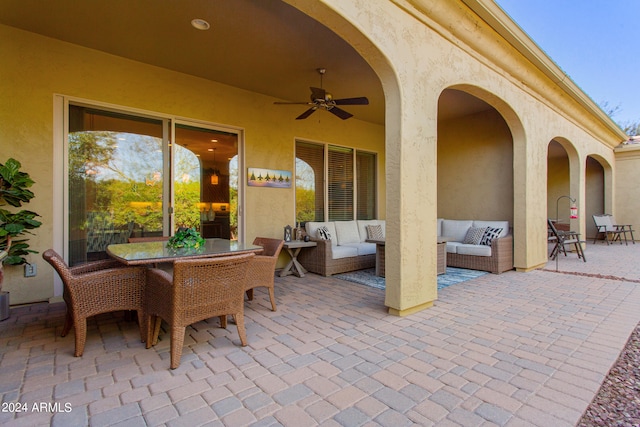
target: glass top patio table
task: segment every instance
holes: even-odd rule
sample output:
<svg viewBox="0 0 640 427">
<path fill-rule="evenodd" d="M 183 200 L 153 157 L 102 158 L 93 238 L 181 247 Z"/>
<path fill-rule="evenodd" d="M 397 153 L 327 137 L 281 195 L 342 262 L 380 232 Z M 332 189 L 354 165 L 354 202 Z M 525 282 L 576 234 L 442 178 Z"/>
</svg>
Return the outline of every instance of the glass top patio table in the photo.
<svg viewBox="0 0 640 427">
<path fill-rule="evenodd" d="M 205 245 L 197 249 L 187 248 L 173 249 L 167 247 L 167 241 L 159 241 L 113 244 L 107 246 L 107 254 L 113 258 L 127 265 L 139 265 L 157 263 L 165 263 L 172 262 L 179 259 L 189 259 L 213 257 L 232 255 L 238 255 L 246 253 L 253 253 L 260 254 L 264 249 L 260 246 L 249 244 L 243 244 L 237 241 L 217 238 L 205 239 Z"/>
</svg>

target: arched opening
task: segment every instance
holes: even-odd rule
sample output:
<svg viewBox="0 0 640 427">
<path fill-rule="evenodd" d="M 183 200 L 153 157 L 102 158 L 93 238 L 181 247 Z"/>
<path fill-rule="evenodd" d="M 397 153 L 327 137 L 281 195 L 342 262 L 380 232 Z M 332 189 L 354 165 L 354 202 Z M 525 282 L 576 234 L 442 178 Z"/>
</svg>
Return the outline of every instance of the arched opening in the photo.
<svg viewBox="0 0 640 427">
<path fill-rule="evenodd" d="M 597 233 L 597 229 L 593 220 L 593 215 L 609 214 L 613 213 L 607 203 L 607 197 L 611 189 L 607 187 L 610 168 L 602 158 L 595 156 L 587 156 L 586 160 L 585 179 L 585 209 L 586 235 L 587 239 L 592 239 L 596 237 Z"/>
<path fill-rule="evenodd" d="M 569 198 L 576 200 L 576 204 L 580 200 L 581 196 L 578 192 L 579 185 L 572 169 L 573 167 L 577 167 L 577 152 L 571 143 L 567 140 L 563 138 L 555 138 L 549 142 L 547 149 L 547 218 L 551 219 L 556 222 L 556 229 L 568 231 L 573 228 L 569 215 L 570 206 L 573 202 Z M 581 216 L 586 213 L 580 213 Z"/>
<path fill-rule="evenodd" d="M 509 126 L 499 111 L 487 102 L 465 91 L 456 89 L 445 89 L 440 96 L 438 108 L 438 218 L 489 220 L 507 220 L 512 227 L 514 220 L 514 196 L 513 139 Z"/>
</svg>

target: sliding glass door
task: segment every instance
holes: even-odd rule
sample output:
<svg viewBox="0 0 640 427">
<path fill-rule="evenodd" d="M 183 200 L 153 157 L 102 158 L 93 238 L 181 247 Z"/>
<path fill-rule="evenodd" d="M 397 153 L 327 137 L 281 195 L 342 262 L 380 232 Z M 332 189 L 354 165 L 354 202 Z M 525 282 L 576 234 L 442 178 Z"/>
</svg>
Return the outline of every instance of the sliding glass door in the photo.
<svg viewBox="0 0 640 427">
<path fill-rule="evenodd" d="M 165 157 L 163 146 L 167 127 L 163 120 L 129 115 L 81 106 L 69 105 L 68 157 L 68 218 L 69 264 L 73 265 L 104 257 L 108 244 L 126 242 L 130 235 L 162 235 L 164 219 L 163 184 Z"/>
<path fill-rule="evenodd" d="M 108 244 L 127 242 L 129 237 L 169 236 L 179 227 L 196 228 L 205 237 L 238 238 L 238 134 L 166 119 L 132 114 L 80 105 L 68 105 L 67 171 L 67 230 L 69 262 L 70 266 L 105 257 Z"/>
<path fill-rule="evenodd" d="M 188 227 L 198 229 L 205 238 L 237 239 L 238 233 L 238 134 L 232 132 L 181 123 L 175 123 L 175 150 L 174 173 L 175 205 L 174 210 L 176 227 Z"/>
</svg>

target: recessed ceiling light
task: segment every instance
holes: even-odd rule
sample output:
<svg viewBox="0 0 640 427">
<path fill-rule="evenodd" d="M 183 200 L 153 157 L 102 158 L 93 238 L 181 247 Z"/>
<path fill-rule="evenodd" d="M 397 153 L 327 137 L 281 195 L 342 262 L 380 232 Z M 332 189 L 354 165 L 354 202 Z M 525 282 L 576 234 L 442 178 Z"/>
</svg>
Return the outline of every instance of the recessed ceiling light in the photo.
<svg viewBox="0 0 640 427">
<path fill-rule="evenodd" d="M 191 21 L 191 25 L 195 28 L 199 30 L 207 30 L 210 28 L 210 24 L 206 21 L 202 19 L 194 19 Z"/>
</svg>

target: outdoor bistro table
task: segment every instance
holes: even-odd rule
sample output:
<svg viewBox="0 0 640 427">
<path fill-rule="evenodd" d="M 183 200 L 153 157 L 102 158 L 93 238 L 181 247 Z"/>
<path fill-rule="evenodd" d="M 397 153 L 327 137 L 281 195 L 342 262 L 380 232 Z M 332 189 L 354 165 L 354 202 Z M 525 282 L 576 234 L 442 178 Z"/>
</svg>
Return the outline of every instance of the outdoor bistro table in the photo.
<svg viewBox="0 0 640 427">
<path fill-rule="evenodd" d="M 157 263 L 168 263 L 180 259 L 190 259 L 214 257 L 252 253 L 260 254 L 264 249 L 260 246 L 249 244 L 243 244 L 237 241 L 233 241 L 217 238 L 205 239 L 205 245 L 197 249 L 186 248 L 172 249 L 167 247 L 167 241 L 159 241 L 113 244 L 107 246 L 107 254 L 113 258 L 127 265 L 141 265 Z"/>
</svg>

